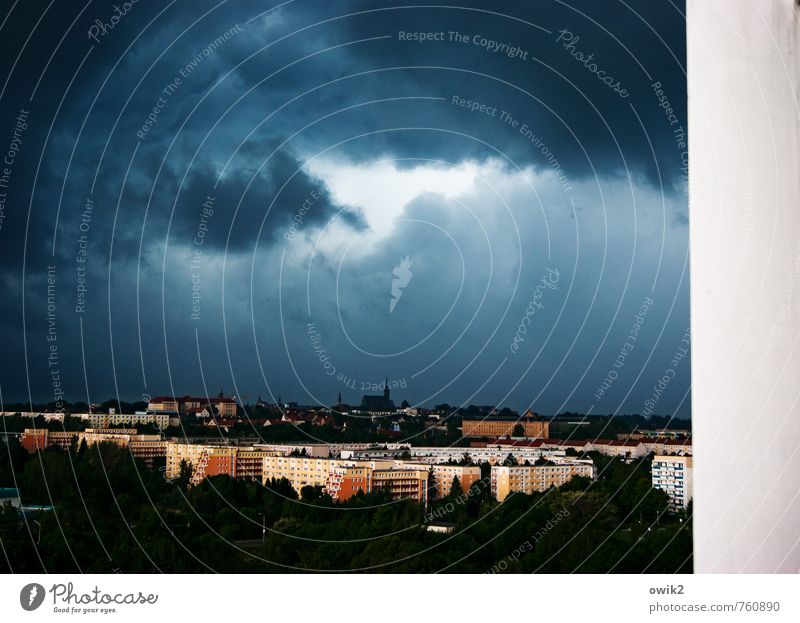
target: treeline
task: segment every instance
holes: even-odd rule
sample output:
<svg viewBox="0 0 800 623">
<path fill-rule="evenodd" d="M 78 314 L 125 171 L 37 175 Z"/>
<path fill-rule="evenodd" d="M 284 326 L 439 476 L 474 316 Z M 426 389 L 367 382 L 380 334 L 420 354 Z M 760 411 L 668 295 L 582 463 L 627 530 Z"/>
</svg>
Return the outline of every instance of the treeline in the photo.
<svg viewBox="0 0 800 623">
<path fill-rule="evenodd" d="M 500 505 L 489 495 L 488 474 L 467 493 L 457 487 L 449 497 L 431 503 L 427 509 L 412 501 L 392 501 L 383 491 L 356 496 L 343 503 L 335 503 L 319 489 L 306 487 L 299 498 L 286 480 L 262 484 L 223 476 L 208 478 L 198 486 L 187 487 L 188 474 L 169 483 L 160 469 L 149 469 L 123 449 L 103 444 L 63 452 L 54 448 L 29 456 L 12 436 L 0 451 L 0 487 L 19 487 L 24 505 L 52 505 L 55 509 L 30 513 L 24 518 L 8 504 L 0 510 L 0 572 L 122 572 L 127 573 L 348 571 L 413 573 L 443 571 L 452 572 L 691 572 L 691 519 L 666 514 L 666 495 L 650 488 L 650 466 L 647 458 L 628 464 L 594 454 L 601 476 L 596 482 L 577 478 L 561 489 L 530 496 L 515 493 Z M 452 535 L 427 532 L 423 524 L 432 520 L 454 524 Z"/>
</svg>

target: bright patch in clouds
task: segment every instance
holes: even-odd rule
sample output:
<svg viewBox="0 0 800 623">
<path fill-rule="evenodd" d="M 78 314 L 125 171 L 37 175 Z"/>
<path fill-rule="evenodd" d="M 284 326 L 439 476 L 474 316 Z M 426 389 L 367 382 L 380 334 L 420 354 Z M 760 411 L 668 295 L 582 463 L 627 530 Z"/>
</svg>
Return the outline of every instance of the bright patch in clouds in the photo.
<svg viewBox="0 0 800 623">
<path fill-rule="evenodd" d="M 362 165 L 330 160 L 309 162 L 309 172 L 325 181 L 337 203 L 360 208 L 369 227 L 379 233 L 388 234 L 391 222 L 402 215 L 405 206 L 417 196 L 427 193 L 437 193 L 449 198 L 465 194 L 474 189 L 474 182 L 480 175 L 480 166 L 471 162 L 464 162 L 454 167 L 432 162 L 423 162 L 414 168 L 397 168 L 393 161 L 377 161 Z"/>
</svg>

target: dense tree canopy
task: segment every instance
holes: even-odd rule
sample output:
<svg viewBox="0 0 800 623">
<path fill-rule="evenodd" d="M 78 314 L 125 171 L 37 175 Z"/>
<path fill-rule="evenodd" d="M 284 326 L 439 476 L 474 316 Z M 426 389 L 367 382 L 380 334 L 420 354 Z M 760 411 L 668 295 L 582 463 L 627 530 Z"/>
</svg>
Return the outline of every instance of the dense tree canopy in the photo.
<svg viewBox="0 0 800 623">
<path fill-rule="evenodd" d="M 643 572 L 691 572 L 691 520 L 666 514 L 666 495 L 650 487 L 650 460 L 644 459 L 630 463 L 593 454 L 601 476 L 596 482 L 578 477 L 560 489 L 533 495 L 513 494 L 500 505 L 489 496 L 488 470 L 482 465 L 484 479 L 465 492 L 457 485 L 448 497 L 430 502 L 427 509 L 410 500 L 392 501 L 385 491 L 359 495 L 337 504 L 319 488 L 305 487 L 299 496 L 286 480 L 261 483 L 215 475 L 196 486 L 188 486 L 189 469 L 173 482 L 165 480 L 162 468 L 149 469 L 122 448 L 103 444 L 73 449 L 68 453 L 53 448 L 28 456 L 10 436 L 0 455 L 0 486 L 19 487 L 25 505 L 52 505 L 54 509 L 21 515 L 8 505 L 0 509 L 0 570 L 19 572 L 278 572 L 312 570 L 354 570 L 384 572 Z M 434 520 L 456 524 L 453 534 L 429 533 L 423 525 Z"/>
</svg>

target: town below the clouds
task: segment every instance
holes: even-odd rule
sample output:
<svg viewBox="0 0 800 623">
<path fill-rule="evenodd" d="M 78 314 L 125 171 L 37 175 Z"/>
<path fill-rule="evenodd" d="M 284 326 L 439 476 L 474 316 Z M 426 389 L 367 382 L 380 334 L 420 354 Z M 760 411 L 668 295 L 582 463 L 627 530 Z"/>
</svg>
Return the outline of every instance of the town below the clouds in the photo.
<svg viewBox="0 0 800 623">
<path fill-rule="evenodd" d="M 184 508 L 192 498 L 244 486 L 253 496 L 279 500 L 282 507 L 297 499 L 307 504 L 288 507 L 268 522 L 275 509 L 262 509 L 260 519 L 225 496 L 233 514 L 212 532 L 229 531 L 232 544 L 261 571 L 259 551 L 273 538 L 288 539 L 284 511 L 303 523 L 301 531 L 311 529 L 320 518 L 312 508 L 362 508 L 371 516 L 376 502 L 407 528 L 409 520 L 432 541 L 460 533 L 492 508 L 540 505 L 536 500 L 567 499 L 544 525 L 565 521 L 576 507 L 617 514 L 627 503 L 632 507 L 610 531 L 627 544 L 634 533 L 658 542 L 659 531 L 673 538 L 690 533 L 692 461 L 691 423 L 662 416 L 561 414 L 547 417 L 488 406 L 451 407 L 445 403 L 430 409 L 394 403 L 388 378 L 378 395 L 364 395 L 356 407 L 339 400 L 329 406 L 304 406 L 291 402 L 257 400 L 253 405 L 225 396 L 154 396 L 146 403 L 61 404 L 61 410 L 27 409 L 22 405 L 7 405 L 3 415 L 6 451 L 0 472 L 6 529 L 30 529 L 30 517 L 40 526 L 62 513 L 59 479 L 47 468 L 75 472 L 77 464 L 90 460 L 113 481 L 116 469 L 132 469 L 140 478 L 110 492 L 117 500 L 138 495 L 148 479 L 179 493 L 182 501 L 166 512 L 175 515 L 163 525 L 172 538 L 178 535 L 168 524 L 180 518 L 183 532 L 206 531 L 214 524 L 191 523 L 197 508 Z M 484 570 L 520 570 L 516 555 L 500 557 Z M 680 561 L 669 555 L 670 572 L 688 568 L 691 548 Z M 656 562 L 663 552 L 653 559 L 655 569 L 667 570 Z"/>
</svg>

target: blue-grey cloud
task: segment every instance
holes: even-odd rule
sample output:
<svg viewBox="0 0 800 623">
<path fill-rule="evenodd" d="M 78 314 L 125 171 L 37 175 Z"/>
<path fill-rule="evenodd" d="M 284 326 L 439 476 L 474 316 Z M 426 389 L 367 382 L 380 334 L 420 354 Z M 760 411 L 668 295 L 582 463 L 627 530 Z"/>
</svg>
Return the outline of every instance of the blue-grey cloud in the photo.
<svg viewBox="0 0 800 623">
<path fill-rule="evenodd" d="M 84 365 L 91 398 L 169 391 L 202 391 L 203 382 L 251 395 L 277 393 L 300 400 L 330 401 L 343 384 L 321 368 L 306 330 L 312 320 L 343 375 L 372 383 L 387 374 L 408 379 L 409 401 L 496 402 L 554 410 L 638 411 L 679 344 L 688 323 L 687 231 L 682 128 L 686 125 L 684 3 L 639 1 L 604 5 L 583 0 L 573 2 L 471 2 L 435 8 L 403 8 L 375 2 L 291 2 L 271 9 L 260 2 L 138 3 L 104 34 L 86 35 L 92 25 L 114 15 L 113 3 L 17 3 L 3 26 L 0 147 L 10 143 L 19 111 L 30 111 L 9 180 L 0 236 L 0 282 L 6 295 L 0 322 L 5 355 L 0 377 L 4 400 L 46 400 L 54 392 L 48 364 L 47 267 L 55 265 L 59 355 L 68 397 L 85 399 Z M 596 393 L 625 343 L 634 314 L 651 295 L 655 303 L 617 383 L 598 401 Z M 562 277 L 515 353 L 508 349 L 546 268 L 558 268 Z M 390 315 L 392 269 L 407 255 L 413 260 L 413 277 Z M 687 411 L 688 364 L 658 409 Z M 483 178 L 470 185 L 442 174 L 469 170 Z M 194 294 L 202 293 L 199 316 L 192 318 Z M 360 392 L 344 386 L 351 401 Z"/>
</svg>

